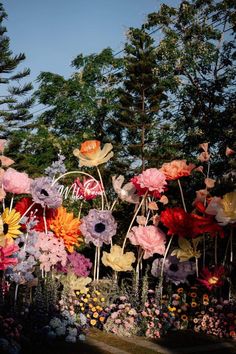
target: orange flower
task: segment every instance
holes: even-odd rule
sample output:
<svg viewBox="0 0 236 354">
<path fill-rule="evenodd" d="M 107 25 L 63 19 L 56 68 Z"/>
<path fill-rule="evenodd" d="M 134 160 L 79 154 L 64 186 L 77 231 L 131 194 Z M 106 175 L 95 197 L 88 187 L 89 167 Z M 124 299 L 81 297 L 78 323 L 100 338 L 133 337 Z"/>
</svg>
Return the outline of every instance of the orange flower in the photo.
<svg viewBox="0 0 236 354">
<path fill-rule="evenodd" d="M 163 172 L 165 175 L 167 180 L 174 180 L 179 178 L 183 176 L 188 176 L 192 173 L 191 172 L 195 167 L 195 165 L 191 163 L 188 165 L 186 162 L 186 160 L 173 160 L 172 162 L 166 163 L 163 164 L 159 171 Z"/>
<path fill-rule="evenodd" d="M 79 165 L 80 167 L 84 166 L 91 167 L 97 166 L 106 162 L 110 160 L 111 157 L 115 154 L 111 151 L 113 147 L 112 144 L 108 143 L 104 145 L 103 149 L 100 148 L 100 141 L 96 140 L 89 140 L 82 143 L 82 144 L 80 149 L 75 149 L 73 152 L 74 155 L 79 158 Z"/>
<path fill-rule="evenodd" d="M 81 224 L 80 220 L 78 218 L 74 218 L 74 214 L 72 213 L 67 213 L 66 209 L 62 206 L 57 209 L 55 218 L 52 221 L 50 225 L 51 230 L 54 232 L 56 237 L 64 239 L 64 243 L 67 250 L 71 253 L 73 252 L 74 248 L 75 245 L 79 246 L 82 241 L 82 237 L 78 237 L 81 235 L 79 228 L 80 223 Z"/>
</svg>

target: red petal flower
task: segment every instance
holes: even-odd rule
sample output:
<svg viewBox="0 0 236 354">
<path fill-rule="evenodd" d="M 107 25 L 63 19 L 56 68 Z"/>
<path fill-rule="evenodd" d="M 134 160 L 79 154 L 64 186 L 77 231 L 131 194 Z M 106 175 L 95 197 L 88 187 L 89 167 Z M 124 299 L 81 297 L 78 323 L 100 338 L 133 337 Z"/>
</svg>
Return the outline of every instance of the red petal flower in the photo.
<svg viewBox="0 0 236 354">
<path fill-rule="evenodd" d="M 211 290 L 215 287 L 219 287 L 223 285 L 224 282 L 222 278 L 225 273 L 225 268 L 222 266 L 214 266 L 216 267 L 212 270 L 209 270 L 209 268 L 205 267 L 200 274 L 202 278 L 199 278 L 198 281 L 210 290 Z"/>
</svg>

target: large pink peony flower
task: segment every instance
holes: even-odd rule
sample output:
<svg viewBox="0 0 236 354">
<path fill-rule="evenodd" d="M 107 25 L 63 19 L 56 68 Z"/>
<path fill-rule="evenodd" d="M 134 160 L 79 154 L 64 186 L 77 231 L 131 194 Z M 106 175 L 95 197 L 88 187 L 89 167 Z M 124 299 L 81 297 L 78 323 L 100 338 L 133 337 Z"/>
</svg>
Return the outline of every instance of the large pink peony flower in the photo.
<svg viewBox="0 0 236 354">
<path fill-rule="evenodd" d="M 167 184 L 165 174 L 159 170 L 155 168 L 149 168 L 137 176 L 134 177 L 131 181 L 135 186 L 140 196 L 140 194 L 145 194 L 148 190 L 149 194 L 150 194 L 156 197 L 160 197 L 160 193 L 164 192 Z"/>
<path fill-rule="evenodd" d="M 6 192 L 10 192 L 16 194 L 21 194 L 28 193 L 30 192 L 30 188 L 31 180 L 26 173 L 23 173 L 19 172 L 12 168 L 8 168 L 5 172 L 2 178 L 2 182 L 3 188 Z"/>
<path fill-rule="evenodd" d="M 144 226 L 138 225 L 140 226 L 133 226 L 128 236 L 132 244 L 140 246 L 144 251 L 144 257 L 142 258 L 146 259 L 153 256 L 154 253 L 159 253 L 157 254 L 163 255 L 165 251 L 165 246 L 166 238 L 164 233 L 158 228 L 152 225 L 148 226 Z"/>
</svg>

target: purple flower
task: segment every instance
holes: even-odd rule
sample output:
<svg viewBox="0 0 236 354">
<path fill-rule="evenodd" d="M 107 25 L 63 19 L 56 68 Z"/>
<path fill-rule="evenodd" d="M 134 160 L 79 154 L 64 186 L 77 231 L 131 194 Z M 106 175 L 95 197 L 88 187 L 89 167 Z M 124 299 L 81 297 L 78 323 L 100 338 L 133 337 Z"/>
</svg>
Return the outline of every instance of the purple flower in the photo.
<svg viewBox="0 0 236 354">
<path fill-rule="evenodd" d="M 95 209 L 91 209 L 88 215 L 82 218 L 82 223 L 80 229 L 82 233 L 85 238 L 86 243 L 92 242 L 96 246 L 101 246 L 103 243 L 110 244 L 112 237 L 116 234 L 117 224 L 111 212 L 107 210 L 101 211 Z"/>
<path fill-rule="evenodd" d="M 164 273 L 166 277 L 166 280 L 172 281 L 175 285 L 179 285 L 181 283 L 188 283 L 187 277 L 190 275 L 195 273 L 195 263 L 194 263 L 190 261 L 180 262 L 177 257 L 173 256 L 168 256 L 165 261 L 164 266 Z M 157 259 L 153 261 L 151 272 L 153 276 L 158 277 L 160 276 L 163 259 L 162 257 L 161 259 Z"/>
<path fill-rule="evenodd" d="M 53 208 L 54 209 L 58 208 L 62 203 L 62 197 L 59 192 L 58 189 L 58 184 L 56 184 L 52 185 L 52 181 L 50 178 L 46 177 L 40 177 L 42 178 L 37 178 L 31 183 L 31 187 L 30 189 L 32 196 L 32 198 L 34 202 L 39 204 L 43 207 Z"/>
<path fill-rule="evenodd" d="M 66 266 L 63 267 L 61 264 L 57 265 L 57 270 L 64 273 L 70 272 L 70 270 L 74 273 L 79 277 L 87 277 L 89 274 L 92 267 L 92 264 L 90 260 L 83 255 L 76 252 L 70 253 L 72 254 L 67 255 L 67 262 Z"/>
</svg>

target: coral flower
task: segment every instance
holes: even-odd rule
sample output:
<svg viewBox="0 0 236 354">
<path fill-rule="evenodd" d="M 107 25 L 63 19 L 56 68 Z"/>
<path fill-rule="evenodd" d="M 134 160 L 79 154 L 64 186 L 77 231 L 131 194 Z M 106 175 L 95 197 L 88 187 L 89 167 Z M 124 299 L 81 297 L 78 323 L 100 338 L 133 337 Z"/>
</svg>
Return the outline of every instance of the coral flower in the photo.
<svg viewBox="0 0 236 354">
<path fill-rule="evenodd" d="M 85 166 L 90 167 L 97 166 L 104 163 L 108 161 L 113 157 L 114 153 L 112 152 L 111 151 L 113 147 L 112 144 L 108 143 L 104 145 L 103 149 L 101 149 L 100 145 L 100 141 L 96 140 L 88 140 L 81 144 L 81 148 L 79 149 L 75 149 L 73 152 L 74 155 L 79 158 L 79 165 L 80 167 Z"/>
<path fill-rule="evenodd" d="M 160 169 L 160 171 L 164 173 L 166 177 L 167 180 L 174 180 L 184 176 L 188 176 L 190 175 L 192 170 L 196 167 L 195 165 L 191 163 L 188 165 L 186 162 L 186 160 L 174 160 L 168 163 L 164 163 Z"/>
<path fill-rule="evenodd" d="M 51 221 L 50 227 L 53 232 L 54 232 L 56 237 L 63 239 L 66 248 L 71 254 L 74 250 L 74 246 L 79 246 L 82 241 L 81 234 L 80 229 L 79 231 L 79 226 L 81 223 L 79 219 L 78 218 L 74 218 L 74 214 L 72 212 L 68 213 L 65 208 L 61 206 L 57 209 L 55 218 Z"/>
<path fill-rule="evenodd" d="M 199 278 L 198 281 L 210 290 L 214 289 L 213 288 L 222 286 L 223 284 L 224 283 L 222 278 L 225 273 L 225 268 L 222 266 L 215 266 L 215 268 L 214 269 L 210 271 L 207 267 L 203 268 L 203 269 L 200 275 L 201 275 L 202 278 Z"/>
<path fill-rule="evenodd" d="M 120 271 L 128 271 L 132 270 L 132 265 L 135 261 L 135 256 L 133 252 L 129 252 L 123 253 L 122 249 L 119 245 L 115 245 L 111 247 L 111 249 L 110 253 L 104 252 L 103 251 L 102 261 L 103 265 L 111 267 L 114 270 L 119 272 Z"/>
<path fill-rule="evenodd" d="M 13 209 L 10 212 L 9 208 L 6 208 L 3 213 L 2 215 L 3 229 L 2 233 L 0 236 L 0 246 L 4 246 L 6 241 L 10 241 L 12 242 L 14 238 L 18 237 L 19 234 L 21 234 L 21 231 L 19 230 L 21 226 L 19 223 L 21 217 L 20 213 Z"/>
<path fill-rule="evenodd" d="M 155 253 L 157 253 L 163 255 L 165 251 L 165 246 L 166 238 L 164 233 L 158 228 L 152 225 L 148 226 L 143 226 L 139 225 L 138 227 L 136 226 L 132 227 L 131 231 L 128 236 L 130 240 L 130 242 L 134 245 L 139 245 L 144 251 L 144 257 L 142 258 L 146 259 L 150 257 Z"/>
<path fill-rule="evenodd" d="M 165 191 L 167 183 L 166 180 L 165 174 L 159 170 L 155 168 L 151 168 L 144 171 L 140 174 L 131 179 L 131 181 L 134 185 L 136 188 L 139 195 L 143 195 L 147 192 L 151 195 L 157 198 L 161 198 L 161 193 Z"/>
<path fill-rule="evenodd" d="M 13 266 L 17 264 L 18 263 L 18 259 L 10 256 L 14 255 L 13 254 L 19 250 L 19 247 L 13 243 L 9 244 L 6 242 L 4 247 L 0 247 L 0 270 L 6 270 L 9 266 Z"/>
</svg>

